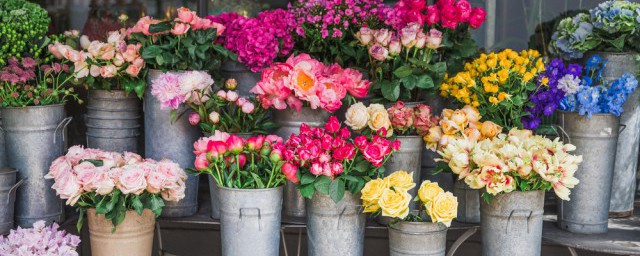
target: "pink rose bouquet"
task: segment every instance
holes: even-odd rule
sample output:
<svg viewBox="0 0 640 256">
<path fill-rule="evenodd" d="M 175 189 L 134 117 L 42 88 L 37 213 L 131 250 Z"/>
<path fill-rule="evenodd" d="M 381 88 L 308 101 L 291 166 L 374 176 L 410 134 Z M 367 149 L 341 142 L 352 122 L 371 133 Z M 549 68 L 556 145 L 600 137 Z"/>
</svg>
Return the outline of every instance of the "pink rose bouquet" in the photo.
<svg viewBox="0 0 640 256">
<path fill-rule="evenodd" d="M 348 68 L 344 69 L 337 64 L 326 65 L 306 54 L 290 55 L 285 63 L 275 63 L 263 70 L 261 79 L 250 92 L 257 94 L 262 105 L 266 108 L 274 107 L 280 111 L 289 107 L 299 110 L 304 104 L 316 109 L 320 108 L 329 112 L 334 112 L 342 106 L 342 99 L 362 98 L 367 95 L 371 83 L 363 78 L 361 72 Z"/>
<path fill-rule="evenodd" d="M 335 116 L 331 116 L 323 128 L 310 128 L 305 122 L 301 125 L 299 134 L 294 134 L 286 141 L 283 153 L 285 164 L 281 167 L 286 178 L 297 185 L 302 195 L 307 198 L 312 198 L 315 192 L 328 195 L 337 203 L 343 198 L 346 189 L 355 194 L 360 191 L 366 182 L 381 175 L 385 172 L 381 168 L 394 152 L 400 148 L 400 142 L 388 140 L 376 134 L 370 138 L 359 136 L 353 139 L 347 127 L 343 127 Z"/>
<path fill-rule="evenodd" d="M 178 201 L 185 197 L 185 182 L 187 176 L 184 170 L 177 164 L 168 160 L 157 161 L 150 159 L 144 159 L 139 155 L 127 152 L 123 154 L 103 151 L 98 149 L 83 148 L 79 146 L 74 146 L 69 149 L 67 154 L 56 159 L 52 164 L 48 173 L 45 178 L 54 180 L 53 188 L 62 199 L 66 199 L 66 205 L 79 206 L 80 216 L 78 223 L 78 228 L 82 227 L 86 210 L 90 208 L 95 208 L 98 214 L 104 214 L 116 226 L 123 221 L 127 210 L 136 210 L 140 215 L 145 208 L 152 210 L 158 217 L 161 213 L 165 201 Z"/>
<path fill-rule="evenodd" d="M 406 106 L 403 102 L 399 101 L 391 107 L 386 110 L 382 104 L 370 104 L 367 108 L 361 103 L 354 104 L 350 106 L 346 113 L 346 124 L 353 130 L 367 135 L 374 134 L 380 134 L 383 130 L 386 137 L 392 136 L 393 134 L 400 135 L 418 135 L 423 136 L 428 133 L 431 128 L 438 125 L 439 117 L 432 115 L 430 106 L 423 104 L 418 104 L 412 107 Z"/>
<path fill-rule="evenodd" d="M 177 9 L 177 19 L 166 21 L 156 20 L 148 16 L 140 18 L 135 25 L 127 30 L 130 43 L 141 46 L 141 55 L 148 67 L 154 69 L 179 71 L 188 70 L 213 70 L 219 67 L 223 59 L 236 57 L 220 45 L 213 43 L 225 30 L 225 26 L 205 18 L 198 17 L 194 11 L 183 7 Z"/>
<path fill-rule="evenodd" d="M 194 154 L 196 154 L 195 167 L 197 173 L 205 173 L 211 175 L 216 182 L 222 187 L 242 189 L 254 189 L 275 188 L 284 184 L 285 178 L 282 169 L 284 163 L 283 158 L 284 147 L 282 138 L 274 135 L 259 135 L 245 140 L 240 137 L 216 130 L 211 137 L 203 137 L 194 143 Z"/>
<path fill-rule="evenodd" d="M 32 255 L 67 256 L 78 256 L 76 249 L 80 243 L 80 237 L 70 234 L 63 230 L 59 230 L 60 226 L 55 222 L 50 226 L 45 226 L 45 221 L 37 221 L 32 228 L 23 228 L 19 227 L 15 230 L 11 230 L 10 234 L 4 237 L 0 236 L 0 255 L 6 256 L 13 255 L 27 256 Z"/>
</svg>

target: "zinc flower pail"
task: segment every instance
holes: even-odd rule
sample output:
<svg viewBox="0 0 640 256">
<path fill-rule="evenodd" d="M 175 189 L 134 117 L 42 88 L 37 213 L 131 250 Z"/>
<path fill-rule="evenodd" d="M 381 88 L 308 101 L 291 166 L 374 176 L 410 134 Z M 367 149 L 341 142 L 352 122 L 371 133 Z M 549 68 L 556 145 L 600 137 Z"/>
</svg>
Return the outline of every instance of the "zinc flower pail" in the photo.
<svg viewBox="0 0 640 256">
<path fill-rule="evenodd" d="M 460 222 L 467 223 L 475 224 L 480 223 L 481 218 L 480 207 L 480 200 L 481 202 L 480 194 L 481 194 L 479 190 L 470 188 L 463 180 L 455 180 L 454 185 L 453 193 L 458 199 L 457 217 L 456 220 Z"/>
<path fill-rule="evenodd" d="M 306 205 L 307 213 L 307 232 L 308 256 L 327 256 L 331 255 L 352 256 L 362 256 L 364 251 L 365 216 L 362 212 L 362 203 L 359 195 L 354 195 L 346 191 L 342 200 L 336 203 L 327 195 L 323 195 L 315 193 L 311 199 L 307 199 Z"/>
<path fill-rule="evenodd" d="M 571 190 L 570 201 L 558 200 L 558 224 L 559 228 L 575 233 L 589 234 L 606 233 L 608 229 L 608 217 L 611 191 L 620 123 L 619 117 L 609 114 L 596 114 L 589 118 L 574 112 L 566 112 L 560 111 L 559 116 L 560 125 L 566 134 L 563 139 L 567 142 L 576 146 L 575 155 L 582 155 L 583 161 L 574 175 L 580 182 Z"/>
<path fill-rule="evenodd" d="M 209 175 L 208 176 L 208 180 L 210 197 L 211 205 L 211 218 L 216 219 L 220 219 L 221 214 L 220 211 L 221 204 L 220 202 L 219 187 L 215 180 Z M 253 135 L 250 133 L 235 133 L 234 135 L 238 136 L 244 139 L 248 139 Z M 208 137 L 212 134 L 208 133 L 203 134 Z"/>
<path fill-rule="evenodd" d="M 227 60 L 222 63 L 220 70 L 221 75 L 225 80 L 228 79 L 233 78 L 237 81 L 238 85 L 236 89 L 240 97 L 251 97 L 252 95 L 249 91 L 260 81 L 261 77 L 261 72 L 253 72 L 247 68 L 244 64 L 231 60 Z"/>
<path fill-rule="evenodd" d="M 640 103 L 640 90 L 636 89 L 627 99 L 623 107 L 623 111 L 620 117 L 620 123 L 626 126 L 624 130 L 620 132 L 618 139 L 613 177 L 613 185 L 611 195 L 609 213 L 611 217 L 627 217 L 632 216 L 634 203 L 634 197 L 636 185 L 634 178 L 636 176 L 638 161 L 638 155 L 640 147 Z M 605 81 L 613 81 L 620 77 L 626 72 L 633 74 L 637 73 L 639 66 L 635 58 L 638 53 L 628 52 L 623 52 L 619 53 L 611 52 L 586 52 L 584 60 L 592 56 L 597 54 L 607 63 L 601 75 Z"/>
<path fill-rule="evenodd" d="M 198 127 L 190 124 L 188 120 L 188 108 L 184 106 L 177 110 L 176 119 L 172 124 L 169 109 L 161 109 L 159 101 L 150 93 L 151 82 L 163 73 L 158 70 L 150 70 L 147 76 L 147 82 L 148 88 L 144 96 L 143 104 L 144 117 L 145 157 L 158 160 L 166 158 L 178 163 L 183 168 L 193 168 L 195 159 L 193 152 L 193 143 L 200 137 L 201 133 Z M 194 215 L 197 211 L 198 207 L 198 196 L 199 176 L 189 175 L 186 184 L 185 198 L 177 202 L 167 202 L 162 213 L 162 217 L 181 217 Z"/>
<path fill-rule="evenodd" d="M 129 152 L 138 153 L 138 138 L 140 134 L 141 122 L 140 101 L 133 92 L 127 96 L 124 91 L 88 90 L 87 113 L 85 118 L 87 129 L 87 146 L 90 148 L 95 148 L 113 152 Z"/>
<path fill-rule="evenodd" d="M 289 108 L 282 110 L 273 111 L 273 120 L 279 127 L 275 132 L 275 134 L 281 137 L 286 141 L 292 134 L 299 134 L 300 124 L 305 123 L 312 127 L 319 127 L 323 126 L 331 115 L 332 114 L 321 109 L 312 109 L 307 107 L 303 107 L 299 111 Z M 294 217 L 306 217 L 305 201 L 304 199 L 296 187 L 292 182 L 287 181 L 284 190 L 284 196 L 283 211 L 284 215 Z"/>
<path fill-rule="evenodd" d="M 396 222 L 392 222 L 389 226 L 389 244 L 390 256 L 413 256 L 417 255 L 426 256 L 444 256 L 446 249 L 446 240 L 447 228 L 443 223 L 421 222 L 416 222 L 398 221 Z"/>
<path fill-rule="evenodd" d="M 89 209 L 87 212 L 88 225 L 90 237 L 91 253 L 92 256 L 113 256 L 117 255 L 138 256 L 148 256 L 152 255 L 152 251 L 155 225 L 156 220 L 155 215 L 151 210 L 145 209 L 140 216 L 136 211 L 131 210 L 127 211 L 123 222 L 116 227 L 115 231 L 112 231 L 114 227 L 111 220 L 105 218 L 104 214 L 96 215 L 96 209 Z"/>
<path fill-rule="evenodd" d="M 18 179 L 24 180 L 24 184 L 17 191 L 15 214 L 16 226 L 31 227 L 37 220 L 45 220 L 48 225 L 54 222 L 61 223 L 64 219 L 64 204 L 52 188 L 53 180 L 45 180 L 44 176 L 49 172 L 49 168 L 52 162 L 65 151 L 65 140 L 66 128 L 70 121 L 70 117 L 65 118 L 64 104 L 22 107 L 7 107 L 2 110 L 3 129 L 5 133 L 6 146 L 8 165 L 18 171 Z"/>
<path fill-rule="evenodd" d="M 494 197 L 489 204 L 483 201 L 481 204 L 481 216 L 482 256 L 536 256 L 541 254 L 541 246 L 544 205 L 544 191 L 539 191 L 530 191 L 524 192 L 516 191 L 500 194 Z"/>
<path fill-rule="evenodd" d="M 268 256 L 279 255 L 282 205 L 283 193 L 283 187 L 264 189 L 235 189 L 219 187 L 221 215 L 220 220 L 221 225 L 222 255 L 247 256 Z"/>
<path fill-rule="evenodd" d="M 7 160 L 5 146 L 4 132 L 2 128 L 2 124 L 1 111 L 2 111 L 0 108 L 0 168 L 5 167 L 7 167 Z"/>
<path fill-rule="evenodd" d="M 15 198 L 17 189 L 24 181 L 17 182 L 17 172 L 15 169 L 7 168 L 0 168 L 0 235 L 7 234 L 14 226 L 14 210 Z"/>
</svg>

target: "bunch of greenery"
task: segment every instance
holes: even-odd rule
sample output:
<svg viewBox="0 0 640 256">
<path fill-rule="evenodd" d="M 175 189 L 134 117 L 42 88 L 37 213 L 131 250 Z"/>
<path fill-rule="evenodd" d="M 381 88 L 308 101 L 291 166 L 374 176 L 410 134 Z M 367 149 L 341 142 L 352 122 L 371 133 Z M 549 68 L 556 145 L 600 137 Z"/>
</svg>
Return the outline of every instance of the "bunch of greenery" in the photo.
<svg viewBox="0 0 640 256">
<path fill-rule="evenodd" d="M 20 60 L 26 57 L 30 57 L 36 59 L 41 58 L 45 54 L 43 45 L 47 44 L 46 34 L 48 30 L 50 19 L 48 16 L 47 11 L 38 5 L 24 0 L 1 0 L 0 5 L 0 67 L 7 65 L 10 58 L 14 57 Z"/>
</svg>

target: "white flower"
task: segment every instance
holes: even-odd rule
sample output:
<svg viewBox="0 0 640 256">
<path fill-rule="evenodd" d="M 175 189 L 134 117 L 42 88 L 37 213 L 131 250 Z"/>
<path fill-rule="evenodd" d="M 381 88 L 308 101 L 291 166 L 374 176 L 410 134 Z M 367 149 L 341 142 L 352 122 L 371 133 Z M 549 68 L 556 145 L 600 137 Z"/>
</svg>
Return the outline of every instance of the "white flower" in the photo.
<svg viewBox="0 0 640 256">
<path fill-rule="evenodd" d="M 580 86 L 580 79 L 577 77 L 571 74 L 567 74 L 558 80 L 557 85 L 557 87 L 565 92 L 565 93 L 570 94 L 575 94 L 578 90 Z"/>
<path fill-rule="evenodd" d="M 363 103 L 359 102 L 350 106 L 346 113 L 346 120 L 345 124 L 354 130 L 360 130 L 367 126 L 367 123 L 370 117 L 366 107 L 365 107 Z"/>
</svg>

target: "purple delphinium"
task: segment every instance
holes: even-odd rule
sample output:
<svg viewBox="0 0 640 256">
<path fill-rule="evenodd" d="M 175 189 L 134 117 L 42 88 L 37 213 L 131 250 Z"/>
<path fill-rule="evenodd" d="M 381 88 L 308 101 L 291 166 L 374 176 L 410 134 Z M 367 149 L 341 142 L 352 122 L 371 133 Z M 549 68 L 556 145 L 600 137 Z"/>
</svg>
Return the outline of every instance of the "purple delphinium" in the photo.
<svg viewBox="0 0 640 256">
<path fill-rule="evenodd" d="M 78 236 L 72 235 L 64 231 L 58 231 L 59 225 L 54 223 L 52 226 L 45 226 L 45 221 L 39 221 L 35 223 L 33 228 L 24 229 L 20 227 L 12 231 L 5 237 L 0 237 L 0 255 L 40 255 L 63 256 L 77 256 L 76 248 L 79 244 L 80 240 Z"/>
</svg>

